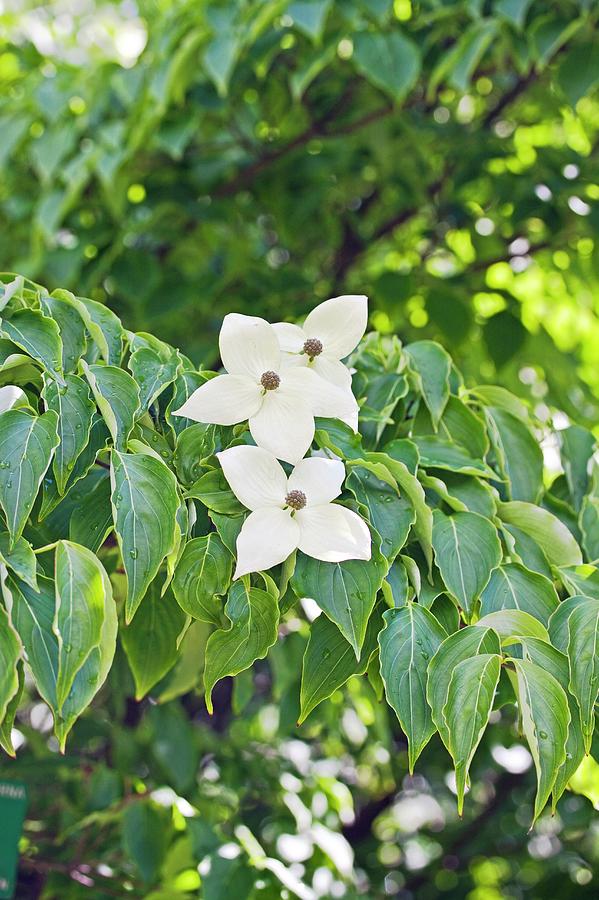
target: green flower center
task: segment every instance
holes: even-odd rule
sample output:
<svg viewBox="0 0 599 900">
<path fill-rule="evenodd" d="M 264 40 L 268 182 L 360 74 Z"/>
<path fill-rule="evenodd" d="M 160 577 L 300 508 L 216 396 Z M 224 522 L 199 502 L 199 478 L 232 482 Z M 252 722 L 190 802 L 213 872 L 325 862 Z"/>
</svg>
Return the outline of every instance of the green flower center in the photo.
<svg viewBox="0 0 599 900">
<path fill-rule="evenodd" d="M 321 354 L 323 350 L 323 344 L 319 339 L 315 338 L 309 338 L 304 343 L 302 352 L 306 354 L 312 360 L 317 356 Z"/>
<path fill-rule="evenodd" d="M 270 370 L 263 373 L 260 380 L 261 384 L 265 390 L 273 390 L 277 389 L 280 385 L 281 381 L 279 375 L 275 372 Z"/>
<path fill-rule="evenodd" d="M 285 500 L 286 505 L 294 510 L 302 510 L 306 505 L 307 499 L 305 493 L 299 490 L 292 490 L 286 495 Z"/>
</svg>

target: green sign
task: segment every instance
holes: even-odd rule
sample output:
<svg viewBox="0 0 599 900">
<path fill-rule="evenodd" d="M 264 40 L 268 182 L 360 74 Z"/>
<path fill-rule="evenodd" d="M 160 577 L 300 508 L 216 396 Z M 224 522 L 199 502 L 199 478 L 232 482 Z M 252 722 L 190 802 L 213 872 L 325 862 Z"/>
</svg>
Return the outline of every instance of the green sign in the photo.
<svg viewBox="0 0 599 900">
<path fill-rule="evenodd" d="M 27 803 L 27 795 L 25 785 L 19 782 L 11 781 L 0 781 L 0 898 L 10 898 L 14 897 L 18 854 L 18 846 L 21 835 Z"/>
</svg>

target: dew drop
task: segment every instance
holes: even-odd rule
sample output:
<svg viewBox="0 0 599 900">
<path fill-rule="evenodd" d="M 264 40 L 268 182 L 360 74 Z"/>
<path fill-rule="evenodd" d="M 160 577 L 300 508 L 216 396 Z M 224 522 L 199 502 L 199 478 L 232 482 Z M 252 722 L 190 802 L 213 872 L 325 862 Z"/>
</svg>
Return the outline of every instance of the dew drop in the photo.
<svg viewBox="0 0 599 900">
<path fill-rule="evenodd" d="M 138 555 L 138 552 L 136 548 L 132 548 L 130 551 L 130 556 L 131 558 L 136 559 Z"/>
<path fill-rule="evenodd" d="M 156 434 L 155 433 L 152 437 L 152 441 L 155 443 L 157 443 L 159 439 L 158 435 Z"/>
<path fill-rule="evenodd" d="M 423 651 L 421 653 L 421 657 L 426 660 L 430 659 L 429 658 L 429 654 L 427 652 Z"/>
<path fill-rule="evenodd" d="M 331 651 L 327 648 L 325 648 L 322 652 L 322 657 L 323 659 L 327 659 L 330 655 Z"/>
<path fill-rule="evenodd" d="M 539 737 L 542 739 L 547 739 L 548 735 L 546 731 L 541 730 L 540 732 L 539 730 Z"/>
<path fill-rule="evenodd" d="M 66 653 L 71 653 L 72 651 L 72 645 L 68 644 L 64 647 Z"/>
</svg>

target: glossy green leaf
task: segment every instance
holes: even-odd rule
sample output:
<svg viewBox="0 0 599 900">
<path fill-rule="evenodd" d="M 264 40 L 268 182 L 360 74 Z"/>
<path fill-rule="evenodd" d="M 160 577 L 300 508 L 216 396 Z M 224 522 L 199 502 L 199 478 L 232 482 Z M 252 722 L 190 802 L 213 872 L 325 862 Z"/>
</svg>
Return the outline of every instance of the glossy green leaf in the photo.
<svg viewBox="0 0 599 900">
<path fill-rule="evenodd" d="M 454 761 L 455 769 L 458 815 L 462 814 L 465 790 L 467 785 L 470 765 L 488 723 L 501 670 L 501 659 L 499 655 L 482 654 L 460 661 L 454 668 L 450 680 L 447 699 L 443 712 L 447 727 L 449 751 Z"/>
<path fill-rule="evenodd" d="M 582 556 L 576 540 L 566 526 L 550 512 L 533 504 L 519 501 L 514 501 L 506 503 L 499 503 L 499 517 L 505 522 L 518 528 L 535 541 L 552 565 L 560 566 L 577 565 L 582 563 Z"/>
<path fill-rule="evenodd" d="M 486 478 L 496 479 L 497 475 L 484 461 L 473 458 L 464 448 L 443 439 L 430 435 L 412 435 L 412 441 L 416 445 L 420 458 L 420 464 L 424 469 L 436 468 L 467 475 L 471 475 Z"/>
<path fill-rule="evenodd" d="M 538 619 L 526 612 L 518 609 L 504 608 L 504 609 L 486 614 L 475 623 L 477 627 L 493 628 L 501 638 L 504 646 L 511 644 L 519 637 L 534 637 L 549 642 L 549 636 L 546 628 Z"/>
<path fill-rule="evenodd" d="M 41 364 L 46 372 L 56 381 L 63 384 L 62 359 L 63 347 L 57 322 L 45 315 L 39 310 L 31 309 L 22 309 L 13 314 L 10 319 L 2 319 L 0 327 L 0 334 L 10 340 L 32 358 Z"/>
<path fill-rule="evenodd" d="M 369 464 L 365 460 L 365 466 L 371 465 L 373 472 L 359 464 L 351 469 L 346 479 L 346 486 L 354 495 L 358 501 L 366 507 L 370 523 L 381 537 L 382 550 L 389 561 L 394 559 L 406 542 L 411 527 L 415 519 L 415 512 L 411 503 L 400 495 L 395 480 L 384 465 L 374 462 Z M 386 481 L 377 476 L 377 472 L 385 476 Z"/>
<path fill-rule="evenodd" d="M 427 672 L 429 661 L 447 636 L 445 631 L 432 614 L 418 604 L 411 602 L 398 609 L 388 610 L 384 613 L 385 627 L 379 635 L 381 673 L 385 686 L 387 701 L 397 714 L 401 726 L 408 739 L 408 764 L 411 773 L 416 761 L 435 730 L 430 708 L 426 700 Z"/>
<path fill-rule="evenodd" d="M 98 552 L 114 526 L 110 499 L 111 489 L 109 472 L 104 469 L 104 474 L 96 478 L 91 486 L 85 503 L 78 503 L 73 510 L 69 522 L 69 539 L 86 547 L 94 553 Z"/>
<path fill-rule="evenodd" d="M 337 627 L 353 648 L 357 660 L 365 638 L 367 625 L 375 603 L 376 597 L 388 569 L 388 564 L 373 540 L 371 560 L 353 560 L 337 563 L 322 562 L 300 553 L 290 585 L 297 596 L 312 598 Z"/>
<path fill-rule="evenodd" d="M 279 619 L 279 611 L 276 598 L 270 593 L 255 587 L 248 587 L 239 579 L 231 587 L 225 608 L 225 613 L 231 624 L 228 630 L 216 630 L 209 638 L 206 648 L 204 679 L 207 709 L 213 713 L 212 692 L 216 683 L 224 677 L 238 674 L 251 666 L 255 660 L 264 658 L 277 638 Z"/>
<path fill-rule="evenodd" d="M 552 793 L 559 771 L 565 760 L 570 715 L 566 694 L 554 676 L 529 660 L 512 659 L 511 663 L 515 671 L 515 683 L 523 730 L 533 758 L 537 775 L 537 793 L 535 798 L 533 822 L 537 819 Z"/>
<path fill-rule="evenodd" d="M 37 590 L 37 569 L 36 558 L 32 548 L 28 541 L 21 537 L 17 540 L 12 548 L 8 532 L 4 531 L 0 531 L 0 561 L 10 569 L 22 580 L 35 590 Z"/>
<path fill-rule="evenodd" d="M 0 413 L 0 504 L 4 512 L 13 547 L 20 536 L 32 509 L 45 473 L 48 468 L 59 439 L 57 433 L 57 416 L 55 412 L 49 411 L 40 416 L 34 416 L 23 410 L 18 409 Z"/>
<path fill-rule="evenodd" d="M 3 718 L 0 718 L 0 747 L 10 756 L 14 758 L 16 755 L 12 737 L 13 727 L 17 711 L 21 701 L 25 682 L 24 667 L 23 661 L 21 659 L 17 665 L 17 689 L 15 693 L 8 703 Z"/>
<path fill-rule="evenodd" d="M 568 631 L 569 637 L 567 651 L 570 669 L 569 689 L 579 702 L 583 738 L 586 752 L 590 752 L 595 726 L 595 704 L 599 695 L 599 602 L 590 599 L 585 603 L 577 604 L 568 619 Z"/>
<path fill-rule="evenodd" d="M 30 586 L 9 576 L 7 585 L 11 598 L 10 616 L 13 627 L 18 634 L 25 651 L 28 666 L 33 676 L 38 692 L 56 714 L 57 709 L 56 694 L 56 685 L 58 673 L 58 641 L 53 630 L 55 603 L 53 580 L 42 576 L 38 578 L 39 592 L 35 592 Z"/>
<path fill-rule="evenodd" d="M 579 605 L 583 605 L 587 603 L 589 598 L 582 595 L 574 595 L 561 601 L 558 607 L 552 615 L 548 623 L 548 627 L 551 643 L 558 649 L 566 655 L 569 639 L 568 620 L 573 610 Z"/>
<path fill-rule="evenodd" d="M 106 601 L 106 585 L 108 578 L 100 561 L 86 548 L 69 541 L 59 541 L 55 553 L 55 607 L 53 628 L 58 640 L 58 668 L 56 695 L 58 708 L 62 707 L 72 687 L 76 674 L 82 667 L 93 649 L 100 644 Z"/>
<path fill-rule="evenodd" d="M 134 619 L 119 633 L 132 672 L 135 684 L 135 693 L 138 700 L 145 696 L 176 663 L 179 638 L 185 626 L 186 617 L 170 590 L 161 596 L 158 582 L 153 582 L 140 604 Z"/>
<path fill-rule="evenodd" d="M 154 579 L 163 560 L 172 551 L 176 537 L 176 515 L 179 504 L 176 480 L 170 469 L 155 457 L 144 453 L 131 454 L 113 450 L 111 464 L 112 503 L 114 524 L 127 578 L 126 621 L 130 622 L 149 585 Z"/>
<path fill-rule="evenodd" d="M 130 357 L 128 366 L 139 388 L 140 396 L 140 408 L 145 411 L 150 407 L 165 389 L 170 384 L 175 380 L 180 363 L 179 359 L 173 354 L 169 360 L 163 360 L 155 350 L 148 348 L 138 348 Z"/>
<path fill-rule="evenodd" d="M 449 398 L 449 379 L 451 368 L 451 359 L 445 350 L 436 342 L 424 340 L 416 342 L 408 345 L 405 350 L 413 370 L 417 374 L 419 388 L 431 417 L 434 429 L 438 428 L 439 421 L 443 413 Z"/>
<path fill-rule="evenodd" d="M 233 558 L 217 533 L 212 532 L 188 542 L 176 567 L 172 584 L 173 593 L 182 609 L 192 617 L 221 627 L 223 623 L 223 604 L 221 598 L 227 591 L 231 581 Z"/>
<path fill-rule="evenodd" d="M 119 366 L 122 355 L 123 329 L 120 320 L 107 305 L 86 298 L 76 297 L 68 291 L 53 292 L 70 304 L 79 314 L 105 362 L 113 366 Z"/>
<path fill-rule="evenodd" d="M 58 417 L 57 426 L 59 441 L 53 459 L 53 470 L 59 494 L 63 494 L 68 480 L 74 468 L 76 461 L 89 441 L 91 428 L 96 407 L 91 397 L 87 383 L 77 375 L 65 375 L 65 385 L 61 387 L 54 382 L 48 383 L 43 393 L 47 409 L 55 411 Z"/>
<path fill-rule="evenodd" d="M 17 665 L 21 655 L 21 648 L 19 640 L 11 624 L 5 608 L 0 603 L 0 723 L 4 720 L 9 703 L 18 691 L 19 683 Z"/>
<path fill-rule="evenodd" d="M 476 513 L 462 512 L 447 516 L 435 509 L 433 521 L 433 544 L 436 561 L 444 581 L 450 591 L 458 600 L 468 619 L 472 618 L 479 596 L 489 581 L 492 572 L 500 563 L 502 554 L 500 542 L 493 524 Z"/>
<path fill-rule="evenodd" d="M 140 412 L 140 403 L 139 388 L 131 375 L 122 369 L 111 366 L 94 365 L 89 367 L 84 361 L 82 364 L 97 404 L 107 425 L 117 449 L 124 450 L 132 430 L 135 420 Z"/>
<path fill-rule="evenodd" d="M 540 574 L 531 571 L 518 563 L 506 563 L 493 571 L 490 581 L 482 592 L 480 612 L 482 616 L 504 609 L 519 609 L 532 615 L 546 626 L 549 618 L 559 605 L 559 599 L 552 582 Z"/>
<path fill-rule="evenodd" d="M 518 501 L 537 502 L 543 487 L 543 457 L 541 449 L 533 434 L 522 420 L 517 418 L 507 411 L 498 407 L 489 407 L 486 411 L 489 429 L 500 473 L 505 477 L 508 488 L 508 495 L 511 500 Z"/>
<path fill-rule="evenodd" d="M 479 654 L 499 654 L 501 649 L 498 635 L 490 628 L 477 628 L 473 626 L 466 626 L 445 638 L 432 658 L 428 668 L 427 691 L 427 699 L 432 711 L 432 719 L 445 745 L 449 750 L 449 735 L 444 714 L 444 708 L 447 700 L 450 682 L 454 669 L 458 664 Z"/>
<path fill-rule="evenodd" d="M 346 683 L 351 676 L 363 674 L 367 669 L 372 655 L 377 649 L 377 636 L 382 624 L 380 617 L 375 610 L 369 621 L 359 660 L 357 660 L 353 649 L 333 622 L 324 614 L 318 616 L 312 624 L 309 639 L 303 659 L 302 677 L 300 696 L 300 713 L 298 724 L 302 723 L 318 705 Z"/>
<path fill-rule="evenodd" d="M 43 295 L 40 299 L 45 314 L 57 322 L 62 343 L 62 370 L 66 373 L 71 373 L 76 369 L 80 358 L 85 353 L 87 344 L 85 326 L 80 316 L 70 303 L 63 299 L 59 291 L 52 295 Z"/>
</svg>

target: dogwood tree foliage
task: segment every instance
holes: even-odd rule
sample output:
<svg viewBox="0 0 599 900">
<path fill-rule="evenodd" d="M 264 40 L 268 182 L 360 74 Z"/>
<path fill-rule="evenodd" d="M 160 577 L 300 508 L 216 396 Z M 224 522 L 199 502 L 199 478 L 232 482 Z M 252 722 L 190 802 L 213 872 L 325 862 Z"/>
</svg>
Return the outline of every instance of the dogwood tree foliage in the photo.
<svg viewBox="0 0 599 900">
<path fill-rule="evenodd" d="M 369 333 L 345 362 L 351 372 L 351 390 L 359 405 L 359 430 L 333 416 L 317 416 L 309 458 L 331 464 L 334 475 L 319 497 L 320 472 L 301 478 L 270 455 L 261 489 L 250 464 L 245 484 L 239 461 L 255 442 L 246 422 L 218 424 L 187 419 L 189 399 L 216 378 L 155 336 L 128 331 L 108 307 L 60 289 L 52 292 L 16 276 L 1 287 L 0 479 L 2 590 L 0 609 L 0 743 L 11 755 L 11 730 L 27 674 L 53 713 L 55 735 L 64 751 L 70 730 L 110 677 L 117 643 L 123 647 L 139 697 L 181 694 L 199 686 L 211 711 L 214 685 L 249 668 L 285 636 L 290 615 L 312 619 L 302 670 L 300 723 L 355 673 L 364 673 L 396 714 L 408 741 L 410 769 L 437 732 L 455 764 L 458 805 L 462 809 L 472 757 L 497 708 L 513 709 L 534 760 L 538 782 L 533 818 L 550 802 L 554 807 L 592 743 L 599 683 L 599 571 L 599 479 L 592 435 L 576 425 L 544 436 L 530 409 L 502 387 L 467 385 L 441 345 L 425 340 L 402 346 L 397 338 Z M 297 530 L 288 555 L 261 559 L 262 572 L 239 560 L 241 538 L 262 489 L 265 507 L 278 506 Z M 368 531 L 369 553 L 322 554 L 326 536 L 300 524 L 314 487 L 316 501 L 340 510 L 339 523 L 351 521 Z M 544 471 L 540 439 L 558 441 L 563 472 L 551 480 Z M 278 538 L 263 521 L 263 541 L 267 552 Z M 303 370 L 292 364 L 279 375 Z"/>
</svg>

